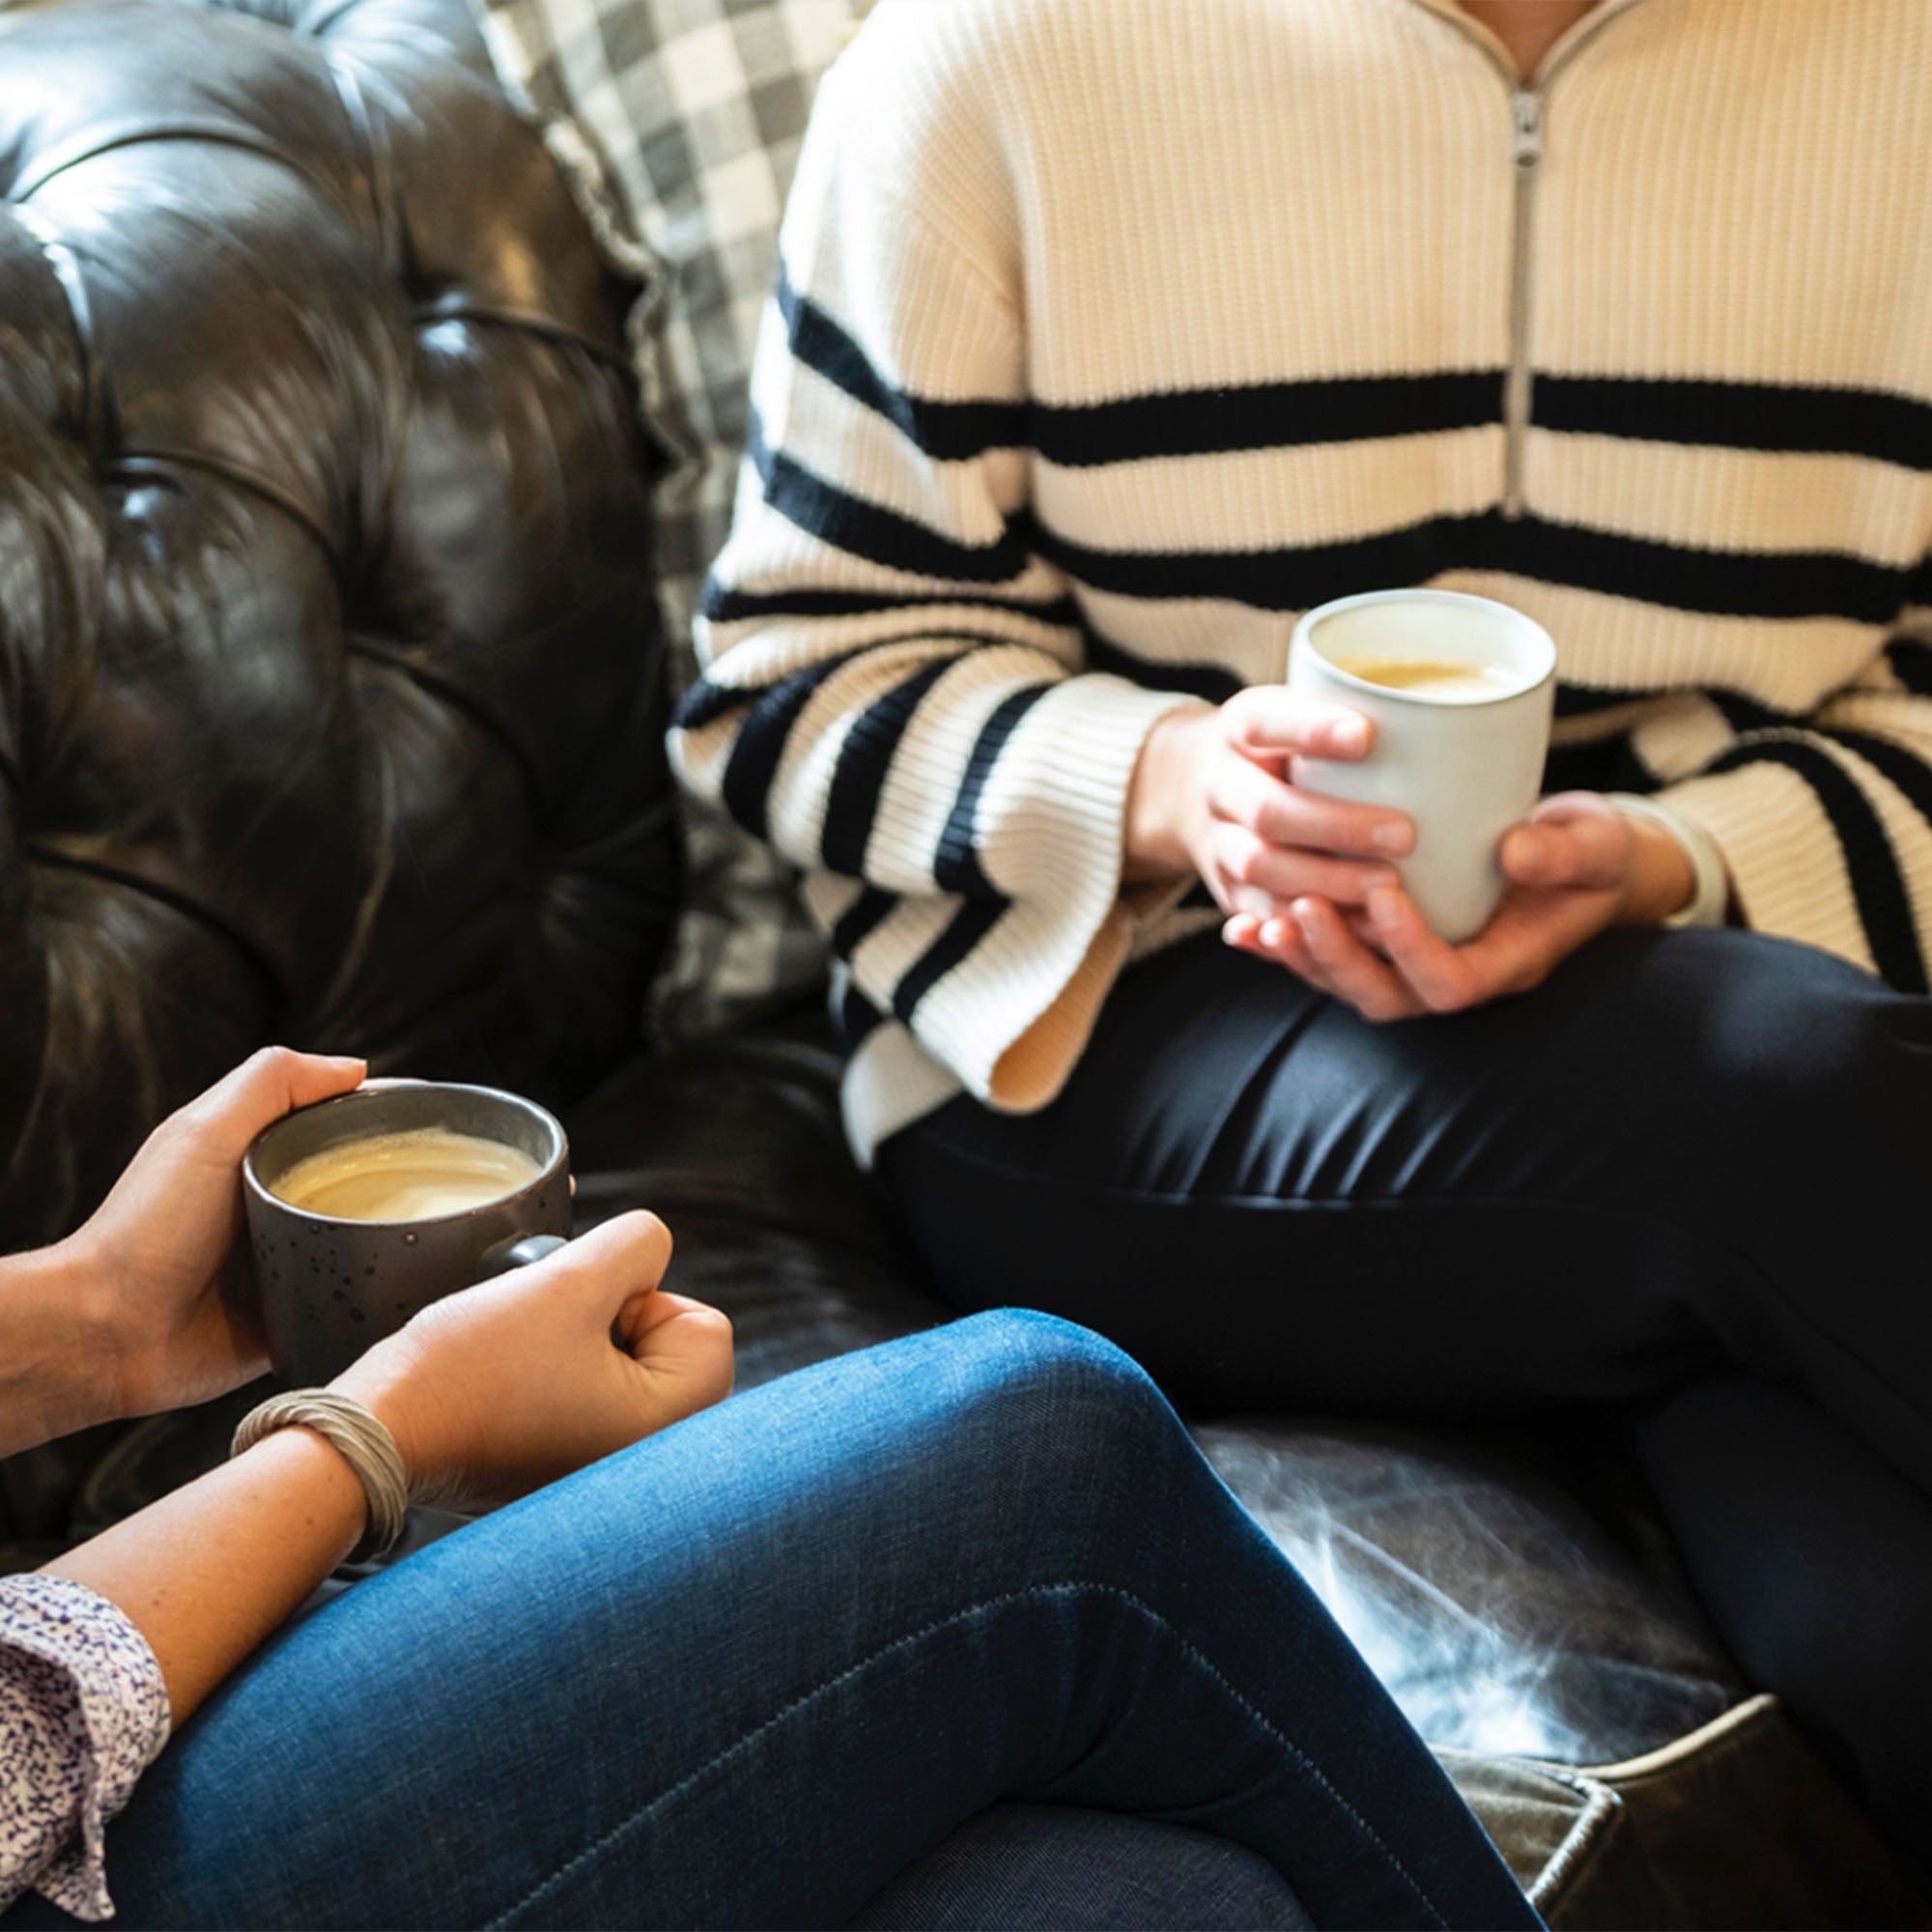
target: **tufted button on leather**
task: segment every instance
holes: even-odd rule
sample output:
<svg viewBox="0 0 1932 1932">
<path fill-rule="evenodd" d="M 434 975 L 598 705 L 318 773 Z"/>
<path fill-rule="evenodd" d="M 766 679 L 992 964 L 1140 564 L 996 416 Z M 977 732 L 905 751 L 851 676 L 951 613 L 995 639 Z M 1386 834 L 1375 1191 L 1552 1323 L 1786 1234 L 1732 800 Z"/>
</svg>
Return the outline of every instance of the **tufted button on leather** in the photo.
<svg viewBox="0 0 1932 1932">
<path fill-rule="evenodd" d="M 562 1100 L 639 1041 L 645 986 L 670 928 L 679 861 L 668 776 L 647 500 L 651 468 L 621 347 L 622 301 L 544 147 L 497 92 L 465 0 L 263 0 L 213 8 L 161 0 L 72 0 L 0 15 L 0 1248 L 54 1234 L 86 1211 L 150 1123 L 269 1036 L 370 1054 L 381 1066 L 490 1079 Z"/>
</svg>

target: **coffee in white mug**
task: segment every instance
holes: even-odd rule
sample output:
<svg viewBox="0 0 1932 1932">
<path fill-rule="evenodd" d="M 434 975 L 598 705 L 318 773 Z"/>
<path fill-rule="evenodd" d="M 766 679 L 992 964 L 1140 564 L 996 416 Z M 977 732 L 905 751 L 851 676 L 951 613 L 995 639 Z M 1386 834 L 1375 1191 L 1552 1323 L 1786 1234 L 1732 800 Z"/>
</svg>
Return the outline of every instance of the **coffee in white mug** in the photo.
<svg viewBox="0 0 1932 1932">
<path fill-rule="evenodd" d="M 1488 666 L 1384 657 L 1330 657 L 1330 662 L 1353 677 L 1384 688 L 1405 691 L 1440 702 L 1471 702 L 1501 696 L 1517 687 L 1509 672 Z"/>
</svg>

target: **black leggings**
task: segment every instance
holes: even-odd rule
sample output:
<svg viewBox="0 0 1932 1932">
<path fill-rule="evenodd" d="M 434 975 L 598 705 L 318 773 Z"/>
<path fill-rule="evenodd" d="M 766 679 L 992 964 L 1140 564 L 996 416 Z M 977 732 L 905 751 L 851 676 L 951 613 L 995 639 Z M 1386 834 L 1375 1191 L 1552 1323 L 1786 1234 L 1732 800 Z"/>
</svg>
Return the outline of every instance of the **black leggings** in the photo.
<svg viewBox="0 0 1932 1932">
<path fill-rule="evenodd" d="M 1932 1689 L 1921 1660 L 1932 1597 L 1932 1000 L 1898 995 L 1829 955 L 1747 933 L 1606 934 L 1530 995 L 1463 1015 L 1377 1028 L 1276 968 L 1204 938 L 1145 962 L 1122 978 L 1065 1094 L 1039 1114 L 1006 1118 L 958 1099 L 886 1143 L 880 1171 L 940 1289 L 957 1306 L 1036 1305 L 1109 1334 L 1198 1412 L 1263 1406 L 1453 1419 L 1519 1417 L 1586 1403 L 1627 1406 L 1634 1445 L 1710 1605 L 1747 1671 L 1779 1694 L 1862 1783 L 1884 1824 L 1916 1837 L 1932 1799 Z"/>
</svg>

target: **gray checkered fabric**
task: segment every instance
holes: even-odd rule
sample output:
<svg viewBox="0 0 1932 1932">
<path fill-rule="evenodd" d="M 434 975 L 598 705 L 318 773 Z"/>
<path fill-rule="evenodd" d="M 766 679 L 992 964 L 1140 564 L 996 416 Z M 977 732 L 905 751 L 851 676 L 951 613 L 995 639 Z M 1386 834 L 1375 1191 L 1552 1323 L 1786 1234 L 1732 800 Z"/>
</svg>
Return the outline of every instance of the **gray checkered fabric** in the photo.
<svg viewBox="0 0 1932 1932">
<path fill-rule="evenodd" d="M 681 686 L 696 674 L 691 626 L 705 569 L 724 542 L 747 424 L 749 380 L 757 326 L 775 277 L 779 223 L 816 83 L 873 0 L 474 0 L 498 74 L 565 169 L 608 254 L 645 290 L 633 318 L 633 341 L 647 415 L 677 461 L 658 490 L 663 612 Z M 796 906 L 790 870 L 717 814 L 693 807 L 687 816 L 692 870 L 689 909 L 672 964 L 654 996 L 653 1026 L 675 1037 L 709 1031 L 810 984 L 823 970 L 823 946 Z"/>
</svg>

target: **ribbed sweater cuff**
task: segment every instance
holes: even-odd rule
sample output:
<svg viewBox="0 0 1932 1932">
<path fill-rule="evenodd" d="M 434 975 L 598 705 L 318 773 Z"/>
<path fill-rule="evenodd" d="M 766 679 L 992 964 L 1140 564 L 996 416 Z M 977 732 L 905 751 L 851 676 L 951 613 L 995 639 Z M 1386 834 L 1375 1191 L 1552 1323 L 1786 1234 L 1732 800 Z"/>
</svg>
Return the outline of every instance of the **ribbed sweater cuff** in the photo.
<svg viewBox="0 0 1932 1932">
<path fill-rule="evenodd" d="M 1871 968 L 1862 931 L 1848 894 L 1842 851 L 1809 786 L 1783 766 L 1749 763 L 1719 776 L 1687 781 L 1662 792 L 1659 798 L 1709 832 L 1723 858 L 1737 902 L 1750 929 L 1813 945 Z"/>
<path fill-rule="evenodd" d="M 1152 693 L 1110 676 L 1091 674 L 1070 680 L 1042 704 L 1041 756 L 1008 775 L 1019 784 L 1005 796 L 1003 841 L 1025 837 L 1028 888 L 988 939 L 932 989 L 921 1006 L 913 1029 L 925 1045 L 955 1069 L 976 1097 L 1002 1111 L 1028 1112 L 1045 1105 L 1060 1092 L 1086 1044 L 1098 1012 L 1127 955 L 1138 919 L 1121 890 L 1125 802 L 1142 747 L 1157 720 L 1197 700 L 1179 693 Z"/>
</svg>

